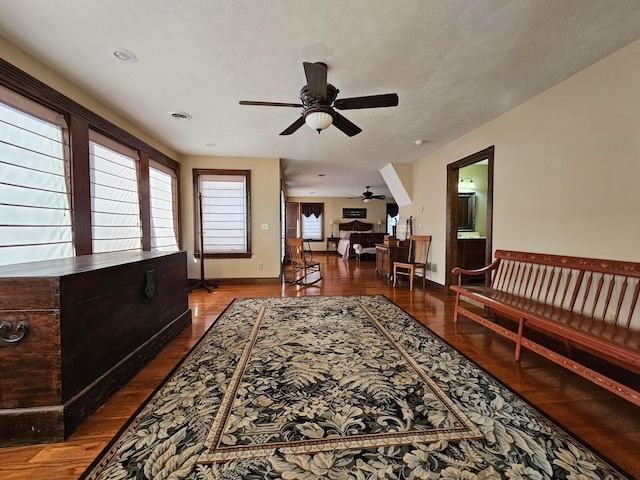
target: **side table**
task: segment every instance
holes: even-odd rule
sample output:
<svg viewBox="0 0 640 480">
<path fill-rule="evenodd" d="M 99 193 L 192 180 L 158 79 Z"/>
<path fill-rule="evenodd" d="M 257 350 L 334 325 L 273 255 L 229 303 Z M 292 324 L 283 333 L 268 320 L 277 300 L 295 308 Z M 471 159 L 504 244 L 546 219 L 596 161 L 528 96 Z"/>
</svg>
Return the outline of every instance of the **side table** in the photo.
<svg viewBox="0 0 640 480">
<path fill-rule="evenodd" d="M 327 237 L 326 242 L 326 251 L 327 253 L 332 252 L 337 252 L 337 245 L 338 247 L 339 238 L 337 237 Z"/>
</svg>

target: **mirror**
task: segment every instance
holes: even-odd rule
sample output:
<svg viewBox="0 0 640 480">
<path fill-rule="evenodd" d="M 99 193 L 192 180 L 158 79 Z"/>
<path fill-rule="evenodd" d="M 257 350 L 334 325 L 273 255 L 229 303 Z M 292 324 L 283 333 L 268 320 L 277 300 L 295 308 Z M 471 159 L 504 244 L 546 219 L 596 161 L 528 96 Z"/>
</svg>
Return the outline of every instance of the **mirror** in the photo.
<svg viewBox="0 0 640 480">
<path fill-rule="evenodd" d="M 476 219 L 475 217 L 476 203 L 476 192 L 458 192 L 458 231 L 474 231 Z"/>
</svg>

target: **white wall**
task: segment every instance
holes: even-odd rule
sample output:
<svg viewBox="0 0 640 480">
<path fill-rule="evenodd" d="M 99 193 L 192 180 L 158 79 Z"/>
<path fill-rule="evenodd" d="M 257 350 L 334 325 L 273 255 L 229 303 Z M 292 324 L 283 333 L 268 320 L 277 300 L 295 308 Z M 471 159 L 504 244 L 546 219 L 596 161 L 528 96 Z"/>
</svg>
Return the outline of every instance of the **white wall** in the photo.
<svg viewBox="0 0 640 480">
<path fill-rule="evenodd" d="M 482 164 L 473 164 L 459 169 L 459 178 L 470 178 L 474 180 L 475 189 L 459 188 L 459 192 L 472 192 L 476 194 L 476 208 L 475 212 L 476 222 L 475 230 L 478 231 L 481 237 L 486 237 L 487 207 L 487 192 L 488 186 L 487 182 L 488 174 L 488 165 Z"/>
<path fill-rule="evenodd" d="M 121 128 L 171 158 L 177 160 L 177 153 L 136 125 L 126 119 L 107 106 L 97 100 L 86 92 L 8 41 L 0 35 L 0 57 L 11 64 L 44 83 Z"/>
<path fill-rule="evenodd" d="M 522 105 L 414 164 L 414 203 L 399 210 L 402 218 L 412 215 L 426 227 L 424 233 L 434 235 L 430 261 L 438 265 L 438 272 L 428 274 L 432 280 L 444 285 L 446 205 L 446 165 L 495 144 L 493 249 L 508 249 L 640 262 L 638 239 L 640 232 L 640 211 L 638 207 L 638 183 L 640 176 L 640 42 L 637 41 L 564 81 Z M 418 213 L 417 206 L 424 206 L 424 212 Z"/>
<path fill-rule="evenodd" d="M 181 164 L 181 214 L 183 249 L 189 252 L 194 252 L 194 224 L 193 169 L 198 168 L 251 170 L 251 258 L 205 259 L 205 277 L 218 279 L 231 278 L 277 278 L 280 273 L 281 246 L 280 217 L 280 160 L 275 158 L 220 157 L 182 155 L 179 160 Z M 189 279 L 200 278 L 200 266 L 189 261 L 188 272 Z M 262 224 L 269 224 L 269 230 L 262 230 Z M 259 264 L 263 267 L 260 271 Z"/>
</svg>

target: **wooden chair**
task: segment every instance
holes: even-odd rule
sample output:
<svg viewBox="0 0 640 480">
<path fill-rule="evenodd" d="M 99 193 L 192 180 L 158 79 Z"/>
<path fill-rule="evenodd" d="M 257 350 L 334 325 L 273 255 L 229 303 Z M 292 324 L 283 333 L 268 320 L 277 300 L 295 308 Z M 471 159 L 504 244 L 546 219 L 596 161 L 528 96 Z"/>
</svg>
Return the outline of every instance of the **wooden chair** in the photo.
<svg viewBox="0 0 640 480">
<path fill-rule="evenodd" d="M 315 283 L 322 279 L 320 263 L 306 257 L 303 245 L 304 241 L 303 238 L 286 238 L 286 244 L 288 256 L 293 268 L 293 279 L 287 282 L 305 285 L 310 285 Z M 312 281 L 307 281 L 307 277 L 312 273 L 317 273 L 319 276 Z"/>
<path fill-rule="evenodd" d="M 409 276 L 410 286 L 410 290 L 413 291 L 413 280 L 417 273 L 422 273 L 423 290 L 425 288 L 426 276 L 426 265 L 432 237 L 430 236 L 423 236 L 411 235 L 409 239 L 409 249 L 407 262 L 394 262 L 393 269 L 393 286 L 395 289 L 398 275 L 405 275 Z"/>
</svg>

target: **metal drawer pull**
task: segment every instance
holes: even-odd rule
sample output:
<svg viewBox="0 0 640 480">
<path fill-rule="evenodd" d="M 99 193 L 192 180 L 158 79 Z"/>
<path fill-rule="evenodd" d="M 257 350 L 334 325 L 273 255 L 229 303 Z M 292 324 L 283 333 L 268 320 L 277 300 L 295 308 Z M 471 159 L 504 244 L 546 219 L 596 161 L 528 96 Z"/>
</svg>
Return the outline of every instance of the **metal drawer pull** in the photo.
<svg viewBox="0 0 640 480">
<path fill-rule="evenodd" d="M 16 343 L 21 340 L 25 336 L 29 329 L 29 324 L 25 321 L 20 321 L 17 325 L 15 331 L 17 332 L 14 334 L 10 334 L 12 329 L 12 325 L 9 321 L 5 321 L 0 324 L 0 337 L 4 342 L 9 343 Z"/>
</svg>

